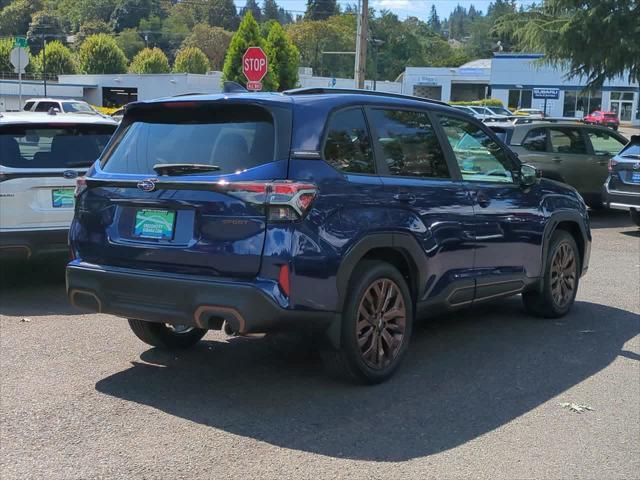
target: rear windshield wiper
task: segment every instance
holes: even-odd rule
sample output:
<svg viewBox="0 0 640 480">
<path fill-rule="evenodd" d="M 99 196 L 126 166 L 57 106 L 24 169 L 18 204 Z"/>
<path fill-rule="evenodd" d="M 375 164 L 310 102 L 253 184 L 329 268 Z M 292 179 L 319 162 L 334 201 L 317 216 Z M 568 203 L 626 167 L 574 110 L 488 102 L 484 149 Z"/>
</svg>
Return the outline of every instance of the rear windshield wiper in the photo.
<svg viewBox="0 0 640 480">
<path fill-rule="evenodd" d="M 194 173 L 218 171 L 222 168 L 216 165 L 201 164 L 175 163 L 177 164 L 157 164 L 153 166 L 153 170 L 160 175 L 182 175 Z"/>
</svg>

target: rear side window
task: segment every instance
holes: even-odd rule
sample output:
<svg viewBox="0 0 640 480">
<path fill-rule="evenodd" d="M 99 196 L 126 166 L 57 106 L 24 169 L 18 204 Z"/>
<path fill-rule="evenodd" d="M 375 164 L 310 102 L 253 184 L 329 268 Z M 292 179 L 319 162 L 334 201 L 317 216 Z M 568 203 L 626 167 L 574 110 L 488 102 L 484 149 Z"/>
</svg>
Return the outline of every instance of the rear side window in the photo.
<svg viewBox="0 0 640 480">
<path fill-rule="evenodd" d="M 586 154 L 587 152 L 585 142 L 580 130 L 573 128 L 554 127 L 549 129 L 550 140 L 553 152 L 557 153 L 572 154 Z"/>
<path fill-rule="evenodd" d="M 589 129 L 587 133 L 596 155 L 610 155 L 612 156 L 616 154 L 623 148 L 624 144 L 617 138 L 607 132 L 598 130 L 593 130 Z"/>
<path fill-rule="evenodd" d="M 444 154 L 428 115 L 423 112 L 375 109 L 370 112 L 374 129 L 377 135 L 377 140 L 381 147 L 384 154 L 384 161 L 391 175 L 434 178 L 449 178 L 449 173 Z"/>
<path fill-rule="evenodd" d="M 357 108 L 336 112 L 330 119 L 324 150 L 324 159 L 334 167 L 344 172 L 366 174 L 375 172 L 373 152 L 367 127 L 362 109 Z"/>
<path fill-rule="evenodd" d="M 522 142 L 522 147 L 527 150 L 531 151 L 535 151 L 542 152 L 546 151 L 546 141 L 547 143 L 546 129 L 542 128 L 537 128 L 529 131 Z"/>
<path fill-rule="evenodd" d="M 114 145 L 105 155 L 102 166 L 106 172 L 141 174 L 154 174 L 153 165 L 179 163 L 217 165 L 216 175 L 234 173 L 275 161 L 275 127 L 272 115 L 264 108 L 242 105 L 230 107 L 216 107 L 205 104 L 195 106 L 156 106 L 130 117 L 131 122 L 119 136 Z"/>
<path fill-rule="evenodd" d="M 48 112 L 51 108 L 60 109 L 60 105 L 58 103 L 52 102 L 39 102 L 36 106 L 35 111 L 38 112 Z"/>
<path fill-rule="evenodd" d="M 88 167 L 98 158 L 111 137 L 116 127 L 115 125 L 71 125 L 59 126 L 47 124 L 35 125 L 7 125 L 0 129 L 0 165 L 16 168 L 55 168 Z"/>
<path fill-rule="evenodd" d="M 28 101 L 30 102 L 26 102 L 22 110 L 29 111 L 33 108 L 34 102 L 32 101 Z"/>
<path fill-rule="evenodd" d="M 62 107 L 65 113 L 89 113 L 93 114 L 95 113 L 90 106 L 84 103 L 80 102 L 63 102 Z"/>
</svg>

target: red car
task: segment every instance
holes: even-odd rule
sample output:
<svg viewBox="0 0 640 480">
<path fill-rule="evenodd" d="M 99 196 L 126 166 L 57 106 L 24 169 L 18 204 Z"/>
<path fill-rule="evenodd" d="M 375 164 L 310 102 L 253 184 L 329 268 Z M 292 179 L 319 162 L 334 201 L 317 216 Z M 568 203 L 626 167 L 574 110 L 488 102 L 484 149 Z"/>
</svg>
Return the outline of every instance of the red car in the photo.
<svg viewBox="0 0 640 480">
<path fill-rule="evenodd" d="M 588 124 L 599 125 L 606 126 L 615 130 L 618 130 L 619 125 L 619 121 L 616 112 L 594 111 L 589 115 L 584 118 L 584 122 Z"/>
</svg>

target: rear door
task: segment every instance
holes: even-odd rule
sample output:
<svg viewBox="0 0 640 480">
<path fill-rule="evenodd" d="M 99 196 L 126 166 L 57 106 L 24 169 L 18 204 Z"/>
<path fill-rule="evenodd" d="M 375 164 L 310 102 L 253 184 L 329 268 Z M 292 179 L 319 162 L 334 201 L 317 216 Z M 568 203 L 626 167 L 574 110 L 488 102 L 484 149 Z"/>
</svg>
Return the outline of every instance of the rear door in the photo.
<svg viewBox="0 0 640 480">
<path fill-rule="evenodd" d="M 425 297 L 419 300 L 446 300 L 451 305 L 461 305 L 472 302 L 475 284 L 471 274 L 473 267 L 473 233 L 474 215 L 471 197 L 454 173 L 448 162 L 435 128 L 433 118 L 429 112 L 420 110 L 401 110 L 396 108 L 372 107 L 367 109 L 367 115 L 371 126 L 379 169 L 384 188 L 384 204 L 392 207 L 394 224 L 415 237 L 430 260 L 429 282 Z"/>
<path fill-rule="evenodd" d="M 576 127 L 548 127 L 551 158 L 564 182 L 574 187 L 582 194 L 599 194 L 606 177 L 603 173 L 602 166 L 592 160 L 588 154 L 587 141 L 582 128 Z"/>
<path fill-rule="evenodd" d="M 0 226 L 3 231 L 12 231 L 68 228 L 73 216 L 75 177 L 85 172 L 90 165 L 97 159 L 109 140 L 116 127 L 115 125 L 65 124 L 50 123 L 52 124 L 17 124 L 0 126 Z"/>
<path fill-rule="evenodd" d="M 75 251 L 81 260 L 99 264 L 152 270 L 234 277 L 254 277 L 259 271 L 267 221 L 266 202 L 268 182 L 287 178 L 287 173 L 291 128 L 291 113 L 289 107 L 236 104 L 230 101 L 210 102 L 171 101 L 164 103 L 140 104 L 129 108 L 118 136 L 105 154 L 101 163 L 86 180 L 87 190 L 78 197 L 77 213 L 70 237 Z M 184 170 L 156 170 L 167 164 L 187 164 Z M 188 169 L 194 164 L 210 166 L 212 171 L 199 172 Z"/>
</svg>

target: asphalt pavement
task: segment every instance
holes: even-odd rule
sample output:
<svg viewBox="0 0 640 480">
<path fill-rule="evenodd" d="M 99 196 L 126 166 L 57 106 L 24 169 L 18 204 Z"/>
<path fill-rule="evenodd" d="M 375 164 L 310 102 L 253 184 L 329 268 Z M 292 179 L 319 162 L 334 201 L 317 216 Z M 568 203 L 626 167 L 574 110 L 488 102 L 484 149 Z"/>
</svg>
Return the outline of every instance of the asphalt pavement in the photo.
<svg viewBox="0 0 640 480">
<path fill-rule="evenodd" d="M 0 285 L 0 479 L 87 479 L 100 478 L 157 479 L 288 478 L 473 479 L 638 479 L 640 475 L 640 232 L 622 212 L 597 212 L 592 215 L 594 240 L 590 271 L 582 280 L 572 314 L 560 320 L 538 320 L 525 315 L 518 297 L 421 323 L 416 329 L 407 360 L 392 381 L 373 387 L 351 386 L 326 377 L 318 358 L 282 360 L 271 352 L 263 338 L 227 338 L 219 332 L 210 332 L 194 350 L 176 354 L 148 347 L 133 336 L 124 320 L 101 314 L 85 314 L 69 306 L 64 293 L 64 259 L 51 259 L 34 264 L 2 266 Z M 581 414 L 570 410 L 564 403 L 587 407 Z"/>
</svg>

